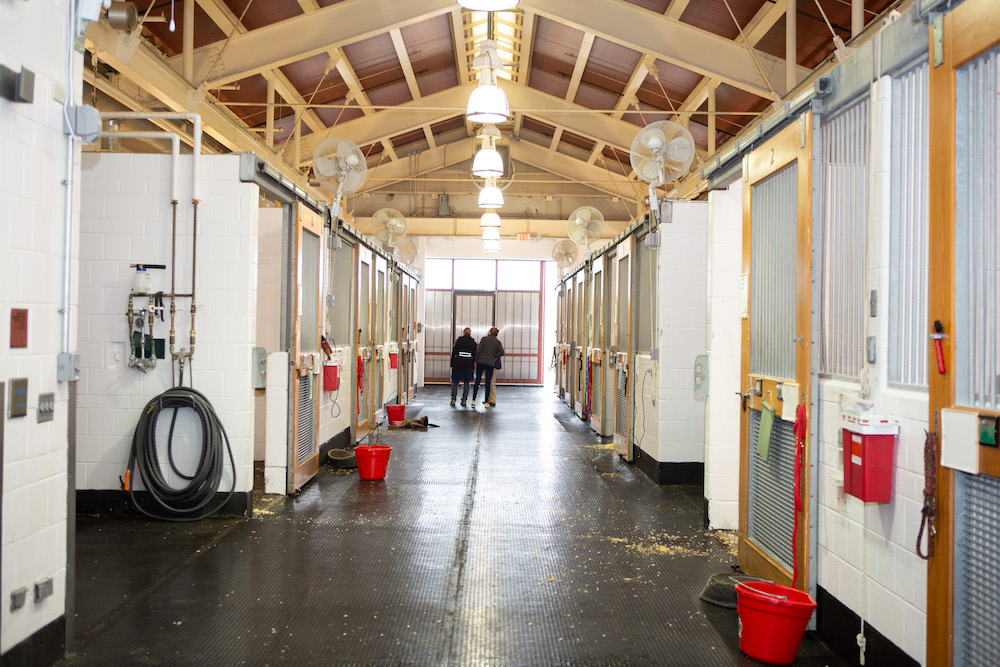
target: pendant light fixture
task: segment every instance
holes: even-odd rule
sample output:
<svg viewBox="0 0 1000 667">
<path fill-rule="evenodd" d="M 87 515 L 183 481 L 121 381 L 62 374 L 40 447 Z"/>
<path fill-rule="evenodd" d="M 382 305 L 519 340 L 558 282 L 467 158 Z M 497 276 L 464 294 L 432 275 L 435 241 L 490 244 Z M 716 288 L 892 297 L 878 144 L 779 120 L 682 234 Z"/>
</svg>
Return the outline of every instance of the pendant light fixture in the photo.
<svg viewBox="0 0 1000 667">
<path fill-rule="evenodd" d="M 499 228 L 501 225 L 501 220 L 498 214 L 493 211 L 488 211 L 481 216 L 481 228 Z"/>
<path fill-rule="evenodd" d="M 504 201 L 503 194 L 497 186 L 495 177 L 486 177 L 486 186 L 479 191 L 478 204 L 481 209 L 493 209 L 502 208 Z"/>
<path fill-rule="evenodd" d="M 503 11 L 511 9 L 519 4 L 519 0 L 458 0 L 458 4 L 463 7 L 475 11 Z"/>
<path fill-rule="evenodd" d="M 499 131 L 495 125 L 489 124 L 482 129 L 479 136 L 482 140 L 482 146 L 475 156 L 472 169 L 474 176 L 481 178 L 492 176 L 498 178 L 503 175 L 504 167 L 502 157 L 495 147 L 496 139 L 501 136 Z"/>
<path fill-rule="evenodd" d="M 483 248 L 484 252 L 499 252 L 500 248 L 500 235 L 499 228 L 495 227 L 483 227 L 482 232 Z"/>
<path fill-rule="evenodd" d="M 474 60 L 472 67 L 479 70 L 479 86 L 473 90 L 468 101 L 466 116 L 470 122 L 485 124 L 494 124 L 506 121 L 511 113 L 505 93 L 497 85 L 496 70 L 502 69 L 503 64 L 497 52 L 497 42 L 491 39 L 484 39 L 480 44 L 480 52 Z"/>
</svg>

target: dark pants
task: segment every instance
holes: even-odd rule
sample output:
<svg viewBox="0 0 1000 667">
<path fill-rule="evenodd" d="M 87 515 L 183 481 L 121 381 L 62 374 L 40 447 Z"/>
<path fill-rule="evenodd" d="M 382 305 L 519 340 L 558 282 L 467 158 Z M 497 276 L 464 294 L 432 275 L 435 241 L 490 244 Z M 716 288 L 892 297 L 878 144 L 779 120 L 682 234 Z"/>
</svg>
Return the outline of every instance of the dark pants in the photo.
<svg viewBox="0 0 1000 667">
<path fill-rule="evenodd" d="M 473 393 L 472 400 L 475 401 L 479 386 L 484 373 L 485 373 L 485 393 L 488 402 L 489 389 L 493 374 L 494 368 L 493 366 L 480 363 L 477 363 L 476 368 L 476 374 L 475 383 L 473 389 Z"/>
<path fill-rule="evenodd" d="M 469 392 L 471 380 L 467 377 L 460 379 L 453 377 L 451 392 L 451 399 L 452 401 L 456 400 L 459 384 L 463 384 L 462 403 L 467 400 Z"/>
</svg>

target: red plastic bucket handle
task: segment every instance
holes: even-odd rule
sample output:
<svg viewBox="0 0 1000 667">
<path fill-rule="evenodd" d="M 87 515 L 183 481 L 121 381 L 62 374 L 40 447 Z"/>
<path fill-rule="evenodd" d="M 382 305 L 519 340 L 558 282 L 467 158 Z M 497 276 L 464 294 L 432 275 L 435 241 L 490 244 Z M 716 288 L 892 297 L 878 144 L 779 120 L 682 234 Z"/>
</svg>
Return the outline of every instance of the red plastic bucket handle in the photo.
<svg viewBox="0 0 1000 667">
<path fill-rule="evenodd" d="M 753 582 L 736 581 L 736 587 L 745 586 L 749 590 L 756 594 L 764 595 L 770 597 L 781 600 L 788 600 L 787 596 L 770 593 L 754 588 L 748 584 Z M 762 582 L 765 583 L 774 583 L 772 582 Z"/>
</svg>

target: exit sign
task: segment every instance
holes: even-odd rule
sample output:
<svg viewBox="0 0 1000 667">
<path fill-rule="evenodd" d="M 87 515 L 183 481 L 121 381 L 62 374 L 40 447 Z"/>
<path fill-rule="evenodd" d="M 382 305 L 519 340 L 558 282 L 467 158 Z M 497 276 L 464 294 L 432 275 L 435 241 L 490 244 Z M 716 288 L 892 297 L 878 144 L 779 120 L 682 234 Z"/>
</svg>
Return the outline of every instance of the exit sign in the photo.
<svg viewBox="0 0 1000 667">
<path fill-rule="evenodd" d="M 520 241 L 526 241 L 531 239 L 531 237 L 530 233 L 518 233 L 517 236 L 517 240 Z"/>
</svg>

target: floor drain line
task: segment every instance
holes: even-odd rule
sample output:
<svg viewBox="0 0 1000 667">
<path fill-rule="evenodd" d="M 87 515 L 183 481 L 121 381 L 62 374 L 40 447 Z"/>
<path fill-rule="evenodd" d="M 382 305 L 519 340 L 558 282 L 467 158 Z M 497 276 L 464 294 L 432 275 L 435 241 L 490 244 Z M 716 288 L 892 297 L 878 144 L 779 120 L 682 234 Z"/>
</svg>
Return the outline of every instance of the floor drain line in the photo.
<svg viewBox="0 0 1000 667">
<path fill-rule="evenodd" d="M 449 664 L 452 657 L 457 625 L 457 611 L 462 579 L 467 558 L 470 521 L 474 505 L 482 440 L 482 420 L 480 420 L 480 426 L 477 432 L 475 444 L 464 501 L 465 509 L 459 525 L 459 531 L 456 541 L 455 556 L 446 581 L 446 612 L 443 621 L 445 628 L 444 656 L 438 656 L 437 664 Z"/>
</svg>

